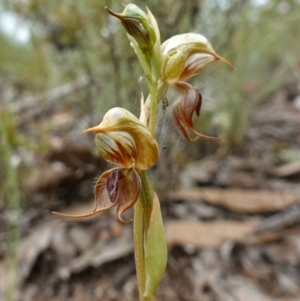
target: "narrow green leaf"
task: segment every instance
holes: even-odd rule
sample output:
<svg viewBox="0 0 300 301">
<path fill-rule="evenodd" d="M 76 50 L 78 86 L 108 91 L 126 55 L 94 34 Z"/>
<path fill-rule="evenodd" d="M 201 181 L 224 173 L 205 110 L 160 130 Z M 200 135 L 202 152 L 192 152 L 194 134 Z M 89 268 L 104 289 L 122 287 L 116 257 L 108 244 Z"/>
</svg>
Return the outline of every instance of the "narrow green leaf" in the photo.
<svg viewBox="0 0 300 301">
<path fill-rule="evenodd" d="M 143 233 L 143 208 L 140 200 L 139 198 L 134 207 L 134 221 L 133 226 L 134 240 L 135 260 L 136 266 L 136 270 L 138 285 L 140 298 L 142 298 L 143 293 L 145 289 L 145 268 L 144 264 Z"/>
<path fill-rule="evenodd" d="M 144 300 L 153 300 L 156 294 L 159 285 L 163 277 L 165 271 L 167 260 L 167 249 L 164 232 L 163 224 L 160 207 L 159 201 L 155 192 L 153 190 L 152 197 L 152 206 L 148 206 L 144 207 L 145 221 L 144 220 L 145 230 L 145 264 L 146 284 L 144 294 Z"/>
</svg>

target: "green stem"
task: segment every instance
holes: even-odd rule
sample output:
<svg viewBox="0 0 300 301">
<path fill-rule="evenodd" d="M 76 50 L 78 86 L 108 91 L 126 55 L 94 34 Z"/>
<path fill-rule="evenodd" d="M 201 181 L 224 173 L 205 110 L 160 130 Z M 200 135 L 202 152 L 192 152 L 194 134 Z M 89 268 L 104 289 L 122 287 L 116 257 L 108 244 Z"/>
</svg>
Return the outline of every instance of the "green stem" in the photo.
<svg viewBox="0 0 300 301">
<path fill-rule="evenodd" d="M 167 90 L 167 86 L 161 81 L 159 81 L 157 86 L 156 99 L 156 103 L 159 104 L 160 100 L 161 102 L 162 97 L 166 91 Z M 145 114 L 146 116 L 150 116 L 151 110 L 151 104 L 154 99 L 153 95 L 149 94 L 145 102 Z M 153 110 L 156 109 L 157 111 L 157 105 Z M 150 83 L 149 85 L 149 90 L 150 88 Z"/>
<path fill-rule="evenodd" d="M 150 131 L 154 134 L 156 125 L 157 113 L 158 94 L 158 90 L 157 86 L 158 86 L 157 82 L 151 82 L 153 81 L 149 82 L 150 101 L 150 114 L 149 127 Z"/>
<path fill-rule="evenodd" d="M 141 197 L 141 202 L 143 209 L 148 208 L 152 208 L 153 192 L 152 186 L 149 180 L 148 175 L 146 171 L 141 171 L 139 174 L 141 178 L 142 186 Z"/>
</svg>

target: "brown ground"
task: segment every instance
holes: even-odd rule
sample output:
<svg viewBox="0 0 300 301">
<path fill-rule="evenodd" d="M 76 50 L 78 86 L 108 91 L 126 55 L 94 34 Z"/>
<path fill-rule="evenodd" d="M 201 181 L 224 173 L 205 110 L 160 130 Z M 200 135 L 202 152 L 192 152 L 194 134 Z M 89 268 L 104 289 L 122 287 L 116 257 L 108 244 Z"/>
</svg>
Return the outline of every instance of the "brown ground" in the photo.
<svg viewBox="0 0 300 301">
<path fill-rule="evenodd" d="M 300 300 L 300 110 L 296 108 L 294 100 L 300 93 L 296 83 L 283 87 L 273 95 L 254 114 L 246 134 L 243 146 L 230 153 L 213 155 L 205 148 L 206 140 L 185 149 L 185 160 L 190 152 L 204 154 L 187 165 L 179 153 L 188 145 L 182 144 L 178 149 L 166 141 L 167 148 L 162 155 L 162 168 L 156 167 L 153 172 L 160 193 L 169 252 L 169 259 L 166 274 L 159 291 L 157 300 L 208 301 L 285 301 Z M 17 301 L 55 301 L 138 300 L 133 254 L 132 225 L 122 225 L 116 219 L 113 210 L 88 220 L 69 220 L 51 215 L 52 210 L 74 213 L 88 212 L 93 206 L 93 182 L 107 166 L 94 151 L 94 147 L 88 137 L 78 134 L 83 128 L 74 126 L 74 117 L 70 111 L 63 113 L 50 111 L 51 121 L 55 126 L 47 139 L 51 150 L 36 159 L 21 185 L 31 203 L 24 204 L 22 209 L 19 266 L 19 287 Z M 30 136 L 32 129 L 46 116 L 41 117 L 23 129 Z M 4 248 L 1 248 L 0 271 L 4 268 Z M 65 140 L 60 133 L 63 130 L 71 134 Z M 168 158 L 176 158 L 176 162 L 170 162 Z M 178 175 L 169 175 L 170 170 Z"/>
</svg>

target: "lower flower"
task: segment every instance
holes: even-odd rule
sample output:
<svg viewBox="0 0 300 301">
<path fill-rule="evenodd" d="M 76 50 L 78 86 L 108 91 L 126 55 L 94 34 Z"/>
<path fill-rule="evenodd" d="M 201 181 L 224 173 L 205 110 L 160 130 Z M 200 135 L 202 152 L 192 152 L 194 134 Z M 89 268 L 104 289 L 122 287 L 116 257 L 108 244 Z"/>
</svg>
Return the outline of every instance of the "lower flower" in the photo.
<svg viewBox="0 0 300 301">
<path fill-rule="evenodd" d="M 141 188 L 141 180 L 138 172 L 145 170 L 151 167 L 156 163 L 159 153 L 158 145 L 155 138 L 148 128 L 137 119 L 133 114 L 126 110 L 118 107 L 108 111 L 99 125 L 85 130 L 84 132 L 96 132 L 96 146 L 99 152 L 105 160 L 117 166 L 105 172 L 99 178 L 94 189 L 95 199 L 95 207 L 93 211 L 89 213 L 81 215 L 71 215 L 54 212 L 54 214 L 71 218 L 83 218 L 93 216 L 116 205 L 117 207 L 117 216 L 119 220 L 125 223 L 130 222 L 123 219 L 122 214 L 135 204 L 139 196 Z"/>
</svg>

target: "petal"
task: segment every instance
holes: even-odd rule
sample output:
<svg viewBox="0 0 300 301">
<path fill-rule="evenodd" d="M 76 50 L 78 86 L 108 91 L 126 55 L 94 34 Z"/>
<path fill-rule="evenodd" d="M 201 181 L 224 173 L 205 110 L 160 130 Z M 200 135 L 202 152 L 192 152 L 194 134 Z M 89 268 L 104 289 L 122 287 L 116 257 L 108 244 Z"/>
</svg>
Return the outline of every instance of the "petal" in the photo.
<svg viewBox="0 0 300 301">
<path fill-rule="evenodd" d="M 156 20 L 152 13 L 148 8 L 149 7 L 146 7 L 147 11 L 147 15 L 152 26 L 154 30 L 156 38 L 156 42 L 158 41 L 160 45 L 160 33 L 158 25 Z"/>
<path fill-rule="evenodd" d="M 105 134 L 100 133 L 96 134 L 95 141 L 96 146 L 100 155 L 107 161 L 114 164 L 121 168 L 129 168 L 133 166 L 135 162 L 135 158 L 137 157 L 137 152 L 135 142 L 132 136 L 125 132 L 108 132 Z"/>
<path fill-rule="evenodd" d="M 164 81 L 171 85 L 179 81 L 189 78 L 198 74 L 215 61 L 220 61 L 235 69 L 233 65 L 217 54 L 210 43 L 207 38 L 199 34 L 193 33 L 187 33 L 174 36 L 164 42 L 161 47 L 162 53 L 162 73 Z"/>
<path fill-rule="evenodd" d="M 64 217 L 71 218 L 84 218 L 93 216 L 103 211 L 105 211 L 109 209 L 115 205 L 117 201 L 118 200 L 111 200 L 112 195 L 113 195 L 112 191 L 108 192 L 107 187 L 107 180 L 111 174 L 112 173 L 116 173 L 114 172 L 118 169 L 112 169 L 105 172 L 101 175 L 97 181 L 94 191 L 95 197 L 95 207 L 93 211 L 89 213 L 80 215 L 73 215 L 65 214 L 57 212 L 52 212 L 53 214 Z M 112 188 L 113 185 L 108 186 Z"/>
<path fill-rule="evenodd" d="M 111 109 L 104 115 L 102 122 L 97 126 L 88 129 L 83 131 L 83 133 L 92 132 L 105 132 L 106 128 L 109 127 L 117 125 L 120 121 L 125 120 L 130 120 L 131 122 L 135 122 L 139 123 L 139 121 L 137 117 L 127 110 L 119 107 L 115 107 Z"/>
<path fill-rule="evenodd" d="M 185 34 L 180 34 L 173 36 L 167 40 L 162 44 L 162 50 L 163 54 L 165 54 L 175 49 L 184 45 L 188 46 L 191 45 L 195 45 L 199 48 L 209 50 L 210 52 L 214 51 L 212 47 L 207 38 L 200 34 L 194 33 L 183 33 Z"/>
<path fill-rule="evenodd" d="M 175 83 L 179 80 L 184 69 L 185 63 L 188 57 L 188 54 L 183 51 L 179 49 L 172 49 L 162 57 L 162 73 L 163 81 L 167 82 L 170 86 L 171 85 Z"/>
<path fill-rule="evenodd" d="M 191 142 L 197 140 L 199 137 L 212 140 L 221 140 L 221 139 L 214 137 L 204 135 L 197 132 L 194 128 L 192 121 L 192 118 L 194 111 L 198 117 L 199 116 L 202 102 L 202 97 L 198 90 L 190 85 L 184 82 L 178 82 L 176 85 L 177 88 L 179 88 L 185 92 L 183 96 L 180 101 L 177 101 L 174 105 L 172 113 L 175 123 L 186 139 Z M 189 138 L 187 131 L 188 129 L 197 136 L 193 139 Z"/>
<path fill-rule="evenodd" d="M 134 167 L 139 170 L 145 170 L 153 166 L 157 161 L 159 154 L 159 150 L 157 142 L 155 138 L 148 128 L 131 113 L 124 109 L 116 107 L 108 111 L 105 115 L 102 122 L 97 126 L 89 129 L 83 132 L 97 132 L 96 145 L 100 154 L 104 157 L 104 159 L 114 164 L 121 168 L 129 168 Z"/>
<path fill-rule="evenodd" d="M 116 198 L 119 186 L 118 184 L 120 177 L 120 170 L 118 169 L 114 169 L 109 175 L 106 179 L 106 187 L 111 203 L 115 203 Z"/>
<path fill-rule="evenodd" d="M 134 205 L 138 198 L 140 193 L 141 186 L 141 182 L 140 177 L 136 170 L 132 168 L 132 169 L 121 171 L 124 173 L 120 179 L 119 178 L 118 187 L 118 191 L 116 197 L 116 202 L 118 203 L 117 214 L 119 220 L 124 223 L 128 223 L 132 220 L 126 221 L 122 218 L 122 214 L 127 210 Z"/>
<path fill-rule="evenodd" d="M 185 80 L 195 75 L 200 73 L 207 67 L 211 64 L 216 61 L 216 57 L 214 55 L 205 53 L 197 53 L 192 55 L 186 60 L 185 65 L 180 77 L 180 80 Z"/>
</svg>

